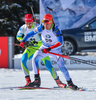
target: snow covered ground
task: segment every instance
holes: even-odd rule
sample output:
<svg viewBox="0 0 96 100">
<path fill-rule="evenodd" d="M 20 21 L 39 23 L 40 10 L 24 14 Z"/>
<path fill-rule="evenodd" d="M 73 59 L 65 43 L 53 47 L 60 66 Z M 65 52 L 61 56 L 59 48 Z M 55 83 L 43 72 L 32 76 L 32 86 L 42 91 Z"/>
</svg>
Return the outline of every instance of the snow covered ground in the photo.
<svg viewBox="0 0 96 100">
<path fill-rule="evenodd" d="M 66 90 L 62 89 L 52 90 L 34 90 L 19 90 L 13 89 L 15 90 L 5 89 L 0 89 L 0 100 L 96 100 L 96 91 L 79 91 Z M 25 80 L 24 75 L 22 70 L 16 69 L 0 69 L 0 88 L 7 87 L 11 87 L 21 86 L 25 85 Z M 94 89 L 96 90 L 96 70 L 69 70 L 70 75 L 72 79 L 75 84 L 81 87 L 88 88 L 90 90 Z M 55 82 L 52 78 L 50 74 L 47 70 L 42 70 L 40 71 L 41 79 L 41 86 L 43 87 L 47 87 L 51 88 L 53 87 L 57 87 L 56 83 Z M 66 83 L 65 79 L 62 74 L 58 69 L 57 72 L 61 80 Z M 33 79 L 33 71 L 30 72 L 31 76 L 32 81 Z"/>
</svg>

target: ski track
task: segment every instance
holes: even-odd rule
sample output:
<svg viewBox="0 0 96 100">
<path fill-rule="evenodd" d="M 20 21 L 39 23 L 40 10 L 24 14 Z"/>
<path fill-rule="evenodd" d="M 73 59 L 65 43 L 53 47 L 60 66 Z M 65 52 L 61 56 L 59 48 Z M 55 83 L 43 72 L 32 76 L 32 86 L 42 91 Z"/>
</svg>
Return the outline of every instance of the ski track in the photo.
<svg viewBox="0 0 96 100">
<path fill-rule="evenodd" d="M 67 90 L 61 89 L 53 90 L 35 89 L 37 90 L 22 90 L 12 89 L 14 90 L 6 89 L 0 89 L 0 100 L 54 100 L 75 100 L 96 100 L 96 91 L 79 91 Z M 69 70 L 70 75 L 75 85 L 82 87 L 89 89 L 89 90 L 94 89 L 96 90 L 96 70 Z M 23 86 L 25 84 L 25 80 L 23 71 L 22 70 L 14 69 L 0 69 L 0 76 L 1 81 L 0 82 L 0 88 L 6 87 L 10 87 Z M 53 87 L 57 87 L 56 83 L 55 82 L 52 78 L 50 74 L 47 70 L 40 70 L 41 82 L 41 87 L 47 87 L 51 88 Z M 58 70 L 57 72 L 61 80 L 61 81 L 66 83 L 66 81 L 64 77 L 61 77 L 64 75 Z M 32 82 L 34 78 L 33 74 L 33 71 L 30 72 L 31 78 Z"/>
</svg>

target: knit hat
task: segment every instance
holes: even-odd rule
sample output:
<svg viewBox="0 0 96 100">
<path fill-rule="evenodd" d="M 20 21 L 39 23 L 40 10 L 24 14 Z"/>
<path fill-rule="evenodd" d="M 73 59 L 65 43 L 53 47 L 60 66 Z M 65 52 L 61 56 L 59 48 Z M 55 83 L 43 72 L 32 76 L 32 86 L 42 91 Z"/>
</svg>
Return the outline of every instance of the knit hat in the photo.
<svg viewBox="0 0 96 100">
<path fill-rule="evenodd" d="M 32 14 L 26 14 L 25 17 L 25 22 L 33 22 Z"/>
<path fill-rule="evenodd" d="M 42 23 L 51 24 L 53 23 L 53 20 L 51 19 L 53 19 L 52 15 L 48 14 L 46 14 L 43 18 Z"/>
</svg>

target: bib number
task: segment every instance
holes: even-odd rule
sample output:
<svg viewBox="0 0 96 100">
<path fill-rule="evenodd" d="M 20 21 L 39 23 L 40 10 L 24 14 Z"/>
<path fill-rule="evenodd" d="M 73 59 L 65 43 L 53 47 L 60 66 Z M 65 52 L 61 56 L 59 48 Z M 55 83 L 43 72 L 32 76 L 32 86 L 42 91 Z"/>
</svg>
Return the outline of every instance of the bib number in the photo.
<svg viewBox="0 0 96 100">
<path fill-rule="evenodd" d="M 46 42 L 52 42 L 52 40 L 50 39 L 45 39 Z"/>
</svg>

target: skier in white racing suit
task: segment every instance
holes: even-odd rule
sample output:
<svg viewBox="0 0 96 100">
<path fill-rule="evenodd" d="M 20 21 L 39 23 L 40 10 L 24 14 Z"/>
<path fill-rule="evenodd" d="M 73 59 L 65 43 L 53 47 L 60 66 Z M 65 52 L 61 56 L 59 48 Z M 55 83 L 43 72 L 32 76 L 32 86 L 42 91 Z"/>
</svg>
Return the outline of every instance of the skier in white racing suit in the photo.
<svg viewBox="0 0 96 100">
<path fill-rule="evenodd" d="M 33 36 L 39 32 L 43 32 L 41 34 L 42 42 L 42 46 L 39 48 L 40 49 L 36 51 L 32 59 L 32 64 L 35 76 L 36 74 L 38 78 L 38 71 L 36 65 L 36 61 L 37 59 L 41 59 L 47 56 L 52 56 L 56 61 L 60 70 L 63 74 L 67 82 L 69 87 L 74 90 L 76 90 L 79 88 L 75 85 L 74 85 L 71 79 L 67 70 L 64 65 L 64 62 L 62 57 L 59 57 L 55 55 L 53 55 L 47 52 L 50 52 L 48 51 L 55 53 L 62 54 L 61 49 L 62 44 L 63 42 L 63 38 L 60 31 L 58 27 L 56 26 L 55 25 L 53 21 L 52 15 L 48 14 L 46 14 L 43 18 L 42 23 L 41 25 L 37 27 L 34 31 L 31 31 L 30 34 L 29 32 L 25 38 L 24 37 L 20 45 L 23 47 L 25 43 L 29 37 Z M 29 86 L 30 86 L 34 83 L 30 83 Z M 36 83 L 38 81 L 37 79 Z"/>
</svg>

